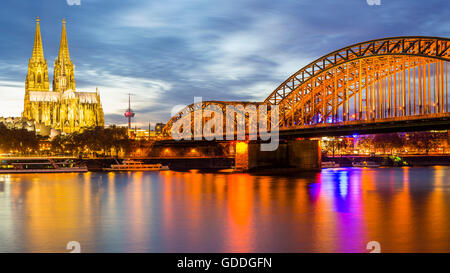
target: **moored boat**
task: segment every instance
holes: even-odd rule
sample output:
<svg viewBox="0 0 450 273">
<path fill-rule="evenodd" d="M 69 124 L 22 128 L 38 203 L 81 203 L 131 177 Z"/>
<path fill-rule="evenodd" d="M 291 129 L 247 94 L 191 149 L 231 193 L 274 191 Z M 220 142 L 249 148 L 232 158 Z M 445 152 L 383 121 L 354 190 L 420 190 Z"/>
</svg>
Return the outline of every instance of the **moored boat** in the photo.
<svg viewBox="0 0 450 273">
<path fill-rule="evenodd" d="M 339 168 L 340 166 L 339 164 L 333 161 L 322 161 L 321 166 L 323 168 Z"/>
<path fill-rule="evenodd" d="M 161 164 L 146 164 L 141 161 L 133 160 L 125 160 L 120 164 L 112 164 L 110 168 L 103 168 L 104 171 L 158 171 L 169 170 L 168 166 L 164 166 Z"/>
<path fill-rule="evenodd" d="M 20 160 L 17 162 L 2 162 L 0 165 L 0 173 L 70 173 L 77 172 L 75 173 L 83 172 L 87 172 L 88 170 L 86 166 L 78 165 L 72 161 L 68 161 L 58 162 L 51 159 L 40 159 L 36 160 Z"/>
<path fill-rule="evenodd" d="M 352 166 L 355 167 L 363 167 L 372 168 L 376 168 L 381 166 L 381 164 L 373 161 L 363 161 L 359 162 L 352 162 Z"/>
</svg>

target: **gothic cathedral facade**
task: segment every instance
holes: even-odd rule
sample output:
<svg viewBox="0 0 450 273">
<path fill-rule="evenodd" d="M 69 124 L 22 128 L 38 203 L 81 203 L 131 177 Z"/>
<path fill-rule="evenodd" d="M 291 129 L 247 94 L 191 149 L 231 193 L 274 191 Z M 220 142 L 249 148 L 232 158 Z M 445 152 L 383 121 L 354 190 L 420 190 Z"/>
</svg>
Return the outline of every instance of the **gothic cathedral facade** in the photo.
<svg viewBox="0 0 450 273">
<path fill-rule="evenodd" d="M 104 117 L 99 94 L 98 89 L 94 92 L 81 92 L 75 91 L 75 85 L 74 66 L 73 62 L 70 58 L 67 39 L 65 19 L 63 23 L 59 53 L 55 61 L 52 88 L 51 92 L 49 88 L 49 80 L 47 62 L 44 56 L 39 21 L 38 17 L 37 22 L 32 56 L 29 60 L 28 69 L 25 84 L 24 110 L 21 117 L 34 121 L 36 125 L 43 125 L 60 131 L 66 133 L 71 133 L 78 132 L 90 127 L 104 126 Z"/>
</svg>

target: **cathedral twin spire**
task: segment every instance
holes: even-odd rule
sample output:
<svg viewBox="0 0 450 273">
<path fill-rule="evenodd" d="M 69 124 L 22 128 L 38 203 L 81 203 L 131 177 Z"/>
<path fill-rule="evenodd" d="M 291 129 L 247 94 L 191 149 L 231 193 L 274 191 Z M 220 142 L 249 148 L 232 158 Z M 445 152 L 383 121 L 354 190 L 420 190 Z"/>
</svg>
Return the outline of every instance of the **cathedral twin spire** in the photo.
<svg viewBox="0 0 450 273">
<path fill-rule="evenodd" d="M 28 71 L 26 82 L 26 90 L 41 91 L 49 91 L 49 86 L 47 62 L 44 57 L 41 34 L 39 21 L 39 17 L 37 17 L 36 30 L 32 56 L 29 62 Z M 63 18 L 63 23 L 60 46 L 58 56 L 55 61 L 53 80 L 53 91 L 63 92 L 70 89 L 75 91 L 74 66 L 69 54 L 65 22 Z"/>
<path fill-rule="evenodd" d="M 70 61 L 70 57 L 69 52 L 67 38 L 65 22 L 65 19 L 63 19 L 63 25 L 62 29 L 60 46 L 59 50 L 58 59 L 62 59 Z"/>
<path fill-rule="evenodd" d="M 28 67 L 28 71 L 25 86 L 26 90 L 45 91 L 49 91 L 49 86 L 48 73 L 47 62 L 44 57 L 40 28 L 39 21 L 39 16 L 36 23 L 36 31 L 35 36 L 32 56 L 29 61 Z"/>
<path fill-rule="evenodd" d="M 75 91 L 74 65 L 70 58 L 67 39 L 66 28 L 65 23 L 65 19 L 63 19 L 63 23 L 59 53 L 57 58 L 55 61 L 54 72 L 53 87 L 53 91 L 58 91 L 62 92 L 70 89 Z"/>
<path fill-rule="evenodd" d="M 40 22 L 39 17 L 37 17 L 36 24 L 36 31 L 35 35 L 34 44 L 33 50 L 32 59 L 38 61 L 45 60 L 44 58 L 42 42 L 41 34 L 40 29 L 39 20 Z"/>
</svg>

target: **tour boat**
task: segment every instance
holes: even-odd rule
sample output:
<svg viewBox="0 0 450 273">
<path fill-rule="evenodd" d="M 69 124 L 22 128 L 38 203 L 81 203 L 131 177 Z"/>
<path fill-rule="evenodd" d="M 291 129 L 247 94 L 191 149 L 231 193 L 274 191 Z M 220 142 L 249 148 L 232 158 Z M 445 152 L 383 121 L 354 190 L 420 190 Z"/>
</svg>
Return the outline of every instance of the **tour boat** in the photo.
<svg viewBox="0 0 450 273">
<path fill-rule="evenodd" d="M 164 166 L 161 164 L 145 164 L 141 161 L 131 160 L 124 160 L 122 164 L 114 164 L 109 168 L 103 168 L 104 171 L 156 171 L 169 170 L 168 166 Z"/>
<path fill-rule="evenodd" d="M 321 163 L 321 167 L 324 168 L 339 168 L 340 166 L 339 164 L 333 161 L 324 161 Z"/>
<path fill-rule="evenodd" d="M 57 162 L 51 159 L 41 159 L 37 160 L 21 160 L 17 162 L 5 162 L 5 161 L 0 164 L 0 173 L 58 173 L 87 172 L 88 170 L 86 166 L 78 166 L 74 163 L 70 161 Z"/>
<path fill-rule="evenodd" d="M 381 166 L 381 164 L 373 161 L 364 161 L 360 162 L 352 162 L 352 166 L 355 167 L 363 167 L 372 168 L 376 168 Z"/>
</svg>

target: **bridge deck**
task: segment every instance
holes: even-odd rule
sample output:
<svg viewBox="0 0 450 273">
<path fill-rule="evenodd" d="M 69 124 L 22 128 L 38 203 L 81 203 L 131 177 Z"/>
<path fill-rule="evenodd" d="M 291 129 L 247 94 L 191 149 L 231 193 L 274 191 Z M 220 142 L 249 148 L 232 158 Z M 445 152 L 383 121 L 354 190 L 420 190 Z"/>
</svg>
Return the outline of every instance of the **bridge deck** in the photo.
<svg viewBox="0 0 450 273">
<path fill-rule="evenodd" d="M 379 133 L 402 132 L 436 130 L 446 130 L 450 129 L 450 113 L 443 113 L 441 114 L 433 114 L 412 116 L 402 117 L 388 118 L 380 120 L 349 121 L 345 122 L 335 123 L 308 125 L 304 125 L 286 128 L 280 128 L 280 137 L 308 137 L 331 136 L 340 136 L 356 134 L 374 134 Z"/>
</svg>

